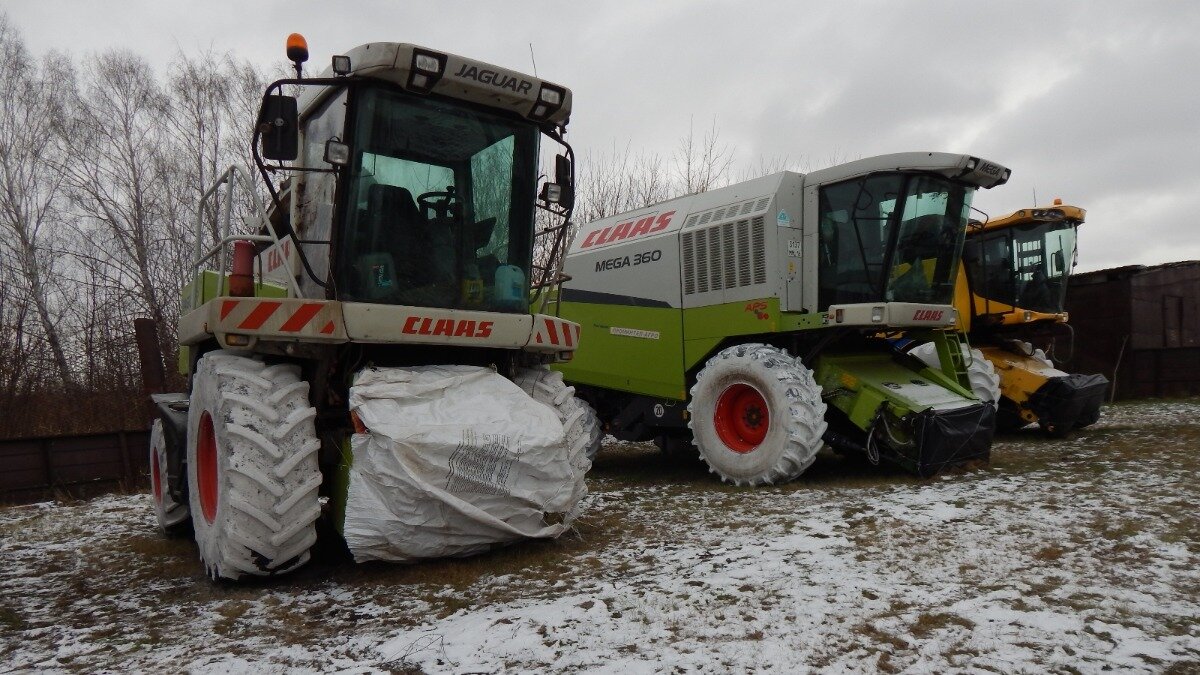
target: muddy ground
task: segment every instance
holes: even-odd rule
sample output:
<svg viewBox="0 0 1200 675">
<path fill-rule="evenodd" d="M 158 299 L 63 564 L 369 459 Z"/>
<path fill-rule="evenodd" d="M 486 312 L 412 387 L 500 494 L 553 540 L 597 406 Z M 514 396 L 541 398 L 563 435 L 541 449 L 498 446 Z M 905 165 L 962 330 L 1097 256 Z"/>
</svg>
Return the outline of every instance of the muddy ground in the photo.
<svg viewBox="0 0 1200 675">
<path fill-rule="evenodd" d="M 649 445 L 607 444 L 589 476 L 588 506 L 574 533 L 557 541 L 524 543 L 473 558 L 405 566 L 349 563 L 336 545 L 322 545 L 311 565 L 285 580 L 237 585 L 218 585 L 204 579 L 193 543 L 157 533 L 148 494 L 112 495 L 88 501 L 0 508 L 0 670 L 112 670 L 428 672 L 586 671 L 623 673 L 748 670 L 885 672 L 1199 672 L 1200 663 L 1200 400 L 1139 402 L 1111 407 L 1097 425 L 1065 441 L 1049 440 L 1034 431 L 996 441 L 991 464 L 925 481 L 824 453 L 805 475 L 788 485 L 754 489 L 721 485 L 699 465 L 671 465 Z"/>
</svg>

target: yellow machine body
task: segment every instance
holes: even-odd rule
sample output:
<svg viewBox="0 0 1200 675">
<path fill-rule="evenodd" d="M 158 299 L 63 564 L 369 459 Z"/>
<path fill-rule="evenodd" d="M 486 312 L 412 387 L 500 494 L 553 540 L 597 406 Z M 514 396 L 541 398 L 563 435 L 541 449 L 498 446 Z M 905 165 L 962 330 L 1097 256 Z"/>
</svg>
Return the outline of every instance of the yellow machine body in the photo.
<svg viewBox="0 0 1200 675">
<path fill-rule="evenodd" d="M 1096 421 L 1108 381 L 1101 375 L 1072 375 L 1056 368 L 1030 342 L 1058 330 L 1066 330 L 1068 315 L 1064 308 L 1066 285 L 1075 255 L 1075 231 L 1087 215 L 1083 208 L 1057 203 L 1053 206 L 1024 209 L 984 222 L 973 222 L 967 236 L 967 251 L 956 281 L 955 300 L 958 327 L 994 366 L 1000 381 L 1001 400 L 997 419 L 1000 430 L 1013 430 L 1036 422 L 1050 434 L 1058 436 Z M 1036 295 L 1039 302 L 1026 304 L 1021 301 Z"/>
</svg>

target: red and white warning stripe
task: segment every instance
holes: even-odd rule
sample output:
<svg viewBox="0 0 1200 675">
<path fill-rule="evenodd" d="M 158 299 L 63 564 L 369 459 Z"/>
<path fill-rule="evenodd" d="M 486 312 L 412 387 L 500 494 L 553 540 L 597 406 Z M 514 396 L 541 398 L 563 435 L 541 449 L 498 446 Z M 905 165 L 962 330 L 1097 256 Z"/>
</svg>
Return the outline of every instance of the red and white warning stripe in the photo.
<svg viewBox="0 0 1200 675">
<path fill-rule="evenodd" d="M 234 298 L 224 298 L 215 303 L 217 332 L 262 335 L 303 336 L 343 340 L 345 333 L 339 309 L 339 303 L 296 299 Z"/>
<path fill-rule="evenodd" d="M 546 347 L 548 351 L 573 351 L 579 343 L 580 325 L 576 323 L 555 317 L 538 314 L 534 316 L 534 335 L 529 346 L 539 345 Z"/>
</svg>

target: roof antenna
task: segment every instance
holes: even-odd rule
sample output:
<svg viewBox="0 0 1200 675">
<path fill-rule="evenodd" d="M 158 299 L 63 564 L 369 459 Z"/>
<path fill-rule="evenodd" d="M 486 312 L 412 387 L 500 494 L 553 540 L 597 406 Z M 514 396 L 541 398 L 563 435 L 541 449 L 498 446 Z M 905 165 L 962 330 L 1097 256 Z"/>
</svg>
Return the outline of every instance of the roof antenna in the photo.
<svg viewBox="0 0 1200 675">
<path fill-rule="evenodd" d="M 534 74 L 535 77 L 538 77 L 537 73 L 536 62 L 534 55 L 534 51 L 533 46 L 531 41 L 529 45 L 531 57 L 531 61 L 533 66 Z"/>
<path fill-rule="evenodd" d="M 1032 188 L 1033 194 L 1033 206 L 1036 207 L 1038 203 L 1037 201 L 1036 192 L 1036 187 Z"/>
</svg>

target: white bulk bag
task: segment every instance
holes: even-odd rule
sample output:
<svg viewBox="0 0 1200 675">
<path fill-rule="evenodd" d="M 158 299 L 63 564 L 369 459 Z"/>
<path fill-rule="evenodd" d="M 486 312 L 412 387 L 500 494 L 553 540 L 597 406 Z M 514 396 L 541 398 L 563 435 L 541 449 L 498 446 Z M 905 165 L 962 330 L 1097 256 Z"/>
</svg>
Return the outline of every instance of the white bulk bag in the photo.
<svg viewBox="0 0 1200 675">
<path fill-rule="evenodd" d="M 352 458 L 343 535 L 356 561 L 376 560 L 405 561 L 479 553 L 494 545 L 527 537 L 553 538 L 568 530 L 586 493 L 584 474 L 588 464 L 584 456 L 570 458 L 561 422 L 550 408 L 532 399 L 515 384 L 487 367 L 449 365 L 402 368 L 369 368 L 358 373 L 350 392 L 350 406 L 368 430 L 352 437 Z"/>
</svg>

